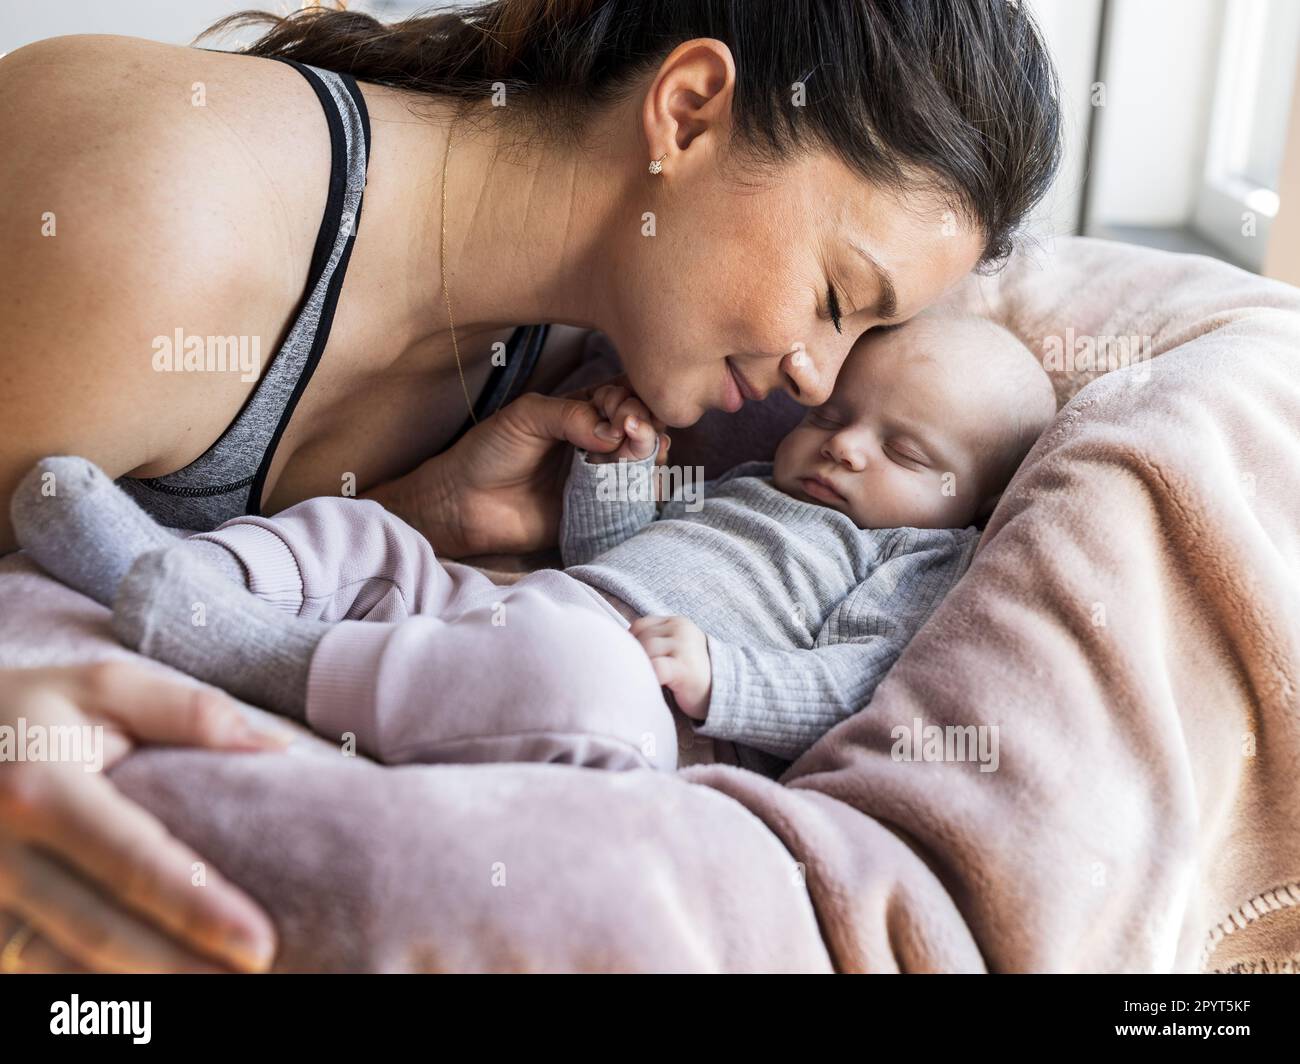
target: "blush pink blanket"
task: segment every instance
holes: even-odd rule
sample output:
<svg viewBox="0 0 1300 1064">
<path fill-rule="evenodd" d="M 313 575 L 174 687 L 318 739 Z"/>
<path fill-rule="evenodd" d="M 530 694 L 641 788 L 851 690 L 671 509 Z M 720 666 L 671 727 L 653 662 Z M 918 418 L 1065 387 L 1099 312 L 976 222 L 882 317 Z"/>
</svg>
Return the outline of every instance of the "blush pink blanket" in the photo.
<svg viewBox="0 0 1300 1064">
<path fill-rule="evenodd" d="M 667 775 L 536 765 L 378 767 L 305 737 L 286 754 L 243 756 L 149 749 L 115 769 L 115 781 L 268 907 L 282 933 L 281 970 L 1290 971 L 1300 960 L 1300 291 L 1209 261 L 1076 238 L 1013 261 L 999 278 L 968 281 L 953 299 L 1003 322 L 1048 360 L 1064 407 L 1003 496 L 970 571 L 904 653 L 867 708 L 825 736 L 778 783 L 722 764 Z M 113 653 L 103 611 L 15 561 L 0 566 L 0 663 L 82 660 Z M 959 726 L 997 739 L 996 772 L 969 760 L 901 758 L 898 736 Z M 1136 363 L 1097 379 L 1096 354 Z"/>
</svg>

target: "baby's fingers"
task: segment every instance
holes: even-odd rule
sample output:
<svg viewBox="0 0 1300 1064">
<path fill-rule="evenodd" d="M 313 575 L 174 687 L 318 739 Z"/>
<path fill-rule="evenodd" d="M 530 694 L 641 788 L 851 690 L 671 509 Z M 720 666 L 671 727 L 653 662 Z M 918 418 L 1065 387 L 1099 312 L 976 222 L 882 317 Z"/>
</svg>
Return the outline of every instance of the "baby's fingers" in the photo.
<svg viewBox="0 0 1300 1064">
<path fill-rule="evenodd" d="M 619 407 L 611 423 L 625 433 L 625 446 L 631 457 L 639 461 L 658 451 L 659 443 L 658 432 L 653 423 L 649 412 L 641 401 L 633 397 L 624 401 Z"/>
<path fill-rule="evenodd" d="M 652 661 L 658 658 L 678 656 L 679 644 L 674 635 L 655 632 L 646 634 L 638 638 L 647 655 Z"/>
<path fill-rule="evenodd" d="M 630 457 L 638 461 L 643 460 L 658 452 L 660 445 L 659 437 L 652 425 L 633 416 L 625 418 L 623 424 L 626 437 L 625 445 Z"/>
<path fill-rule="evenodd" d="M 679 659 L 669 656 L 651 657 L 650 662 L 653 671 L 660 686 L 672 689 L 682 681 L 684 674 L 684 666 Z"/>
<path fill-rule="evenodd" d="M 646 633 L 656 633 L 661 630 L 670 629 L 675 619 L 673 616 L 661 615 L 645 615 L 632 622 L 629 628 L 630 633 L 639 639 Z"/>
</svg>

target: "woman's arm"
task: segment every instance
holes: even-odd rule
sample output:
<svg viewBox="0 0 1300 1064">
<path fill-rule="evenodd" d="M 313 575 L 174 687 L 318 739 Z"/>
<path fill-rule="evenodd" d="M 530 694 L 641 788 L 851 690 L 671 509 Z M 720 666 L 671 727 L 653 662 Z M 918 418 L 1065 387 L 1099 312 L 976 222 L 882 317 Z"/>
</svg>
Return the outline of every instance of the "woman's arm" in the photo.
<svg viewBox="0 0 1300 1064">
<path fill-rule="evenodd" d="M 161 372 L 155 368 L 156 339 L 182 331 L 197 336 L 261 335 L 268 350 L 300 288 L 280 267 L 293 256 L 279 235 L 285 228 L 277 198 L 255 183 L 245 151 L 212 106 L 191 105 L 188 52 L 124 39 L 72 37 L 29 44 L 0 60 L 0 334 L 0 553 L 15 549 L 7 508 L 15 484 L 37 459 L 56 453 L 88 457 L 110 475 L 157 475 L 180 467 L 202 454 L 236 416 L 254 385 L 235 372 Z"/>
</svg>

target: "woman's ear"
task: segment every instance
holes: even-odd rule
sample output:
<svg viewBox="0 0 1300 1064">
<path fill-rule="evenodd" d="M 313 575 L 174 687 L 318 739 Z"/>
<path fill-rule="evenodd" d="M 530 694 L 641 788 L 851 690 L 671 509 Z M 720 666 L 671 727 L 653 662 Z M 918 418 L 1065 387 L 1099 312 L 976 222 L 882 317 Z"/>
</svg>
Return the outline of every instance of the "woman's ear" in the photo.
<svg viewBox="0 0 1300 1064">
<path fill-rule="evenodd" d="M 717 152 L 730 138 L 731 111 L 736 79 L 735 63 L 729 46 L 716 39 L 700 38 L 683 42 L 666 57 L 651 83 L 643 104 L 642 117 L 647 148 L 647 163 L 659 159 L 663 173 L 678 176 L 704 153 L 687 154 L 693 145 L 707 146 Z"/>
</svg>

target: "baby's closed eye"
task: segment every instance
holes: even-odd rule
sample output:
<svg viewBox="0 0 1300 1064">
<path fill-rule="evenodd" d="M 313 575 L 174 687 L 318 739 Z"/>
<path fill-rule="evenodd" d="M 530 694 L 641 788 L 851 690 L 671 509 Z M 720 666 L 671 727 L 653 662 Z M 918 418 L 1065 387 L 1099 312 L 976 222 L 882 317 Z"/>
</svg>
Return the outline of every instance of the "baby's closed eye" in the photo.
<svg viewBox="0 0 1300 1064">
<path fill-rule="evenodd" d="M 894 459 L 911 468 L 928 468 L 930 464 L 929 460 L 925 453 L 918 448 L 904 441 L 890 441 L 885 444 L 885 451 Z"/>
</svg>

